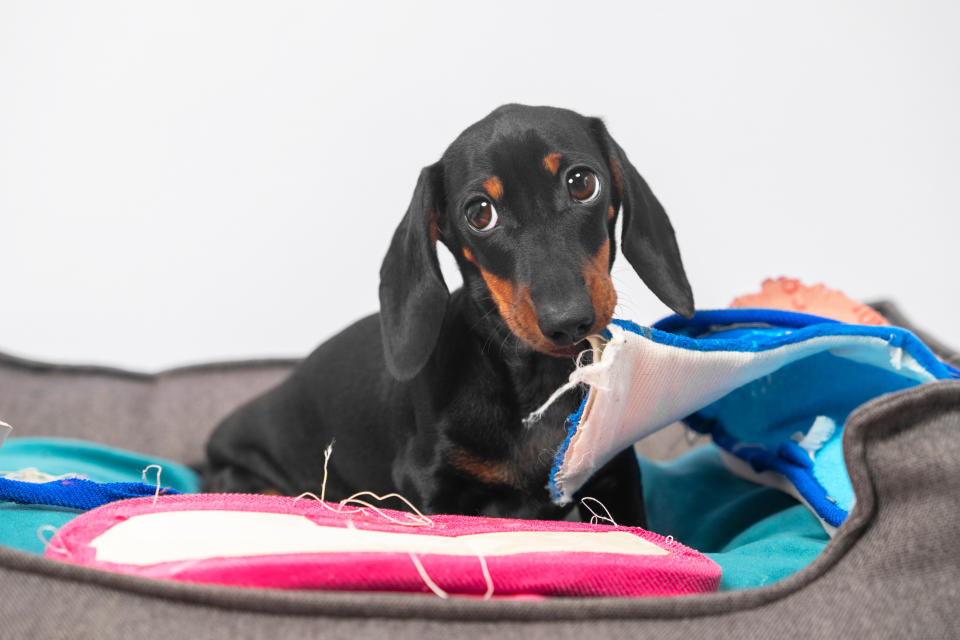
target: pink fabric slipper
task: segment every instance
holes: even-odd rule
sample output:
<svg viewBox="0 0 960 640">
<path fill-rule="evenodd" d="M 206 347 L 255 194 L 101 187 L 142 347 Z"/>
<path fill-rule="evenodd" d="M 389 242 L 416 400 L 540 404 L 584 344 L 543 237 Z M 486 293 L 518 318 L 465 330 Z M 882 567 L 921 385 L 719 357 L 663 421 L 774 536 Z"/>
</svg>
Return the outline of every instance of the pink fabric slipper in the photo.
<svg viewBox="0 0 960 640">
<path fill-rule="evenodd" d="M 444 515 L 426 517 L 407 512 L 272 496 L 228 494 L 198 494 L 124 500 L 86 512 L 62 527 L 47 546 L 46 557 L 91 567 L 152 578 L 248 587 L 419 592 L 491 597 L 570 596 L 668 596 L 716 591 L 722 570 L 714 561 L 674 541 L 638 528 L 567 522 L 531 521 Z"/>
</svg>

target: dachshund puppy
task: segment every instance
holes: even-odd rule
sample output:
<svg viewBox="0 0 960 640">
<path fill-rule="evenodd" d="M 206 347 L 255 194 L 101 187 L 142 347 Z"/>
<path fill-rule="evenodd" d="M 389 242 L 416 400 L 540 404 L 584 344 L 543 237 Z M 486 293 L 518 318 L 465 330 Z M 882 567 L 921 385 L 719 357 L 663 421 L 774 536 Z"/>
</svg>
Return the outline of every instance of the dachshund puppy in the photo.
<svg viewBox="0 0 960 640">
<path fill-rule="evenodd" d="M 578 408 L 583 396 L 568 392 L 533 426 L 522 421 L 568 379 L 588 335 L 602 331 L 612 318 L 617 297 L 609 275 L 616 252 L 615 225 L 623 209 L 622 252 L 652 292 L 677 313 L 689 316 L 695 307 L 672 227 L 659 202 L 600 120 L 558 108 L 505 105 L 464 131 L 436 163 L 422 169 L 410 204 L 393 237 L 381 267 L 380 313 L 360 320 L 319 347 L 282 384 L 235 411 L 216 430 L 208 443 L 205 485 L 207 491 L 303 493 L 320 491 L 326 446 L 335 439 L 326 485 L 326 498 L 340 499 L 359 491 L 400 492 L 425 512 L 547 519 L 565 518 L 569 508 L 552 504 L 546 486 L 555 455 L 567 432 L 566 418 Z M 625 450 L 599 471 L 580 493 L 601 499 L 619 524 L 644 524 L 639 468 L 632 450 Z M 437 263 L 438 242 L 453 253 L 462 274 L 464 286 L 450 294 Z"/>
</svg>

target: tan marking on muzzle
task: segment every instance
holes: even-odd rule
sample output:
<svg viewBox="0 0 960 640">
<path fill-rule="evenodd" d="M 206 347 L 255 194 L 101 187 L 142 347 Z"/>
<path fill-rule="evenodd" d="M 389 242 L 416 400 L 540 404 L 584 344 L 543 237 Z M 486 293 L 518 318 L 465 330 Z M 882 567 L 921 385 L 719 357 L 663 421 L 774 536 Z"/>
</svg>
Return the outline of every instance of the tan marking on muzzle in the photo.
<svg viewBox="0 0 960 640">
<path fill-rule="evenodd" d="M 556 352 L 557 348 L 540 330 L 528 285 L 518 285 L 508 279 L 502 278 L 491 273 L 480 266 L 469 249 L 463 248 L 463 256 L 479 269 L 494 302 L 500 314 L 513 334 L 534 349 L 546 353 Z"/>
<path fill-rule="evenodd" d="M 617 295 L 610 276 L 610 240 L 608 239 L 595 256 L 584 261 L 582 273 L 589 293 L 596 317 L 595 323 L 591 329 L 591 334 L 600 332 L 610 323 L 616 306 Z"/>
</svg>

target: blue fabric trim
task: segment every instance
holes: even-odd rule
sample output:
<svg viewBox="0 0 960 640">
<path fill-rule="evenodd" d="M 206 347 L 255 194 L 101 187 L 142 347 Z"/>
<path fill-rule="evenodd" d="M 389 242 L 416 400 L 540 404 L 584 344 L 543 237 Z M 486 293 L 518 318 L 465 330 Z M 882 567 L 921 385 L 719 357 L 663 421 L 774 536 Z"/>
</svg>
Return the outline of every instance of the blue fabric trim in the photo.
<svg viewBox="0 0 960 640">
<path fill-rule="evenodd" d="M 100 483 L 80 478 L 62 479 L 44 483 L 34 483 L 0 478 L 0 501 L 29 505 L 41 505 L 82 510 L 89 510 L 118 500 L 156 495 L 157 486 L 131 482 Z M 180 492 L 164 486 L 160 491 L 161 495 L 179 494 Z"/>
<path fill-rule="evenodd" d="M 765 325 L 770 328 L 801 328 L 816 324 L 845 324 L 836 320 L 809 314 L 772 309 L 750 308 L 697 311 L 690 319 L 676 314 L 668 316 L 653 324 L 652 328 L 656 330 L 691 337 L 717 333 L 717 327 L 736 325 Z M 632 332 L 642 334 L 655 339 L 650 332 L 631 322 L 614 319 L 612 323 Z M 945 377 L 960 378 L 960 369 L 944 361 L 937 359 L 947 373 Z M 901 332 L 908 333 L 923 345 L 925 351 L 930 350 L 908 330 L 898 327 L 891 327 Z M 854 327 L 863 328 L 873 325 L 846 325 Z M 857 335 L 875 335 L 864 332 Z M 927 369 L 925 362 L 921 362 Z"/>
<path fill-rule="evenodd" d="M 842 324 L 836 320 L 814 315 L 773 309 L 745 308 L 741 309 L 724 309 L 697 311 L 691 319 L 675 314 L 664 318 L 654 324 L 653 328 L 663 331 L 691 336 L 710 331 L 712 327 L 720 325 L 743 324 L 759 324 L 785 328 L 799 328 L 815 324 Z"/>
<path fill-rule="evenodd" d="M 882 339 L 892 346 L 903 348 L 926 370 L 937 379 L 945 379 L 953 376 L 945 363 L 938 359 L 920 339 L 906 329 L 888 326 L 851 325 L 816 316 L 776 310 L 732 309 L 697 312 L 691 320 L 675 314 L 654 324 L 654 328 L 646 328 L 629 321 L 614 319 L 611 323 L 661 344 L 696 351 L 734 351 L 757 352 L 766 351 L 820 337 L 833 336 L 872 337 Z M 788 332 L 777 332 L 768 337 L 758 332 L 755 339 L 693 338 L 683 334 L 719 326 L 769 324 L 776 328 L 795 328 Z M 670 331 L 665 331 L 661 327 L 668 327 Z"/>
<path fill-rule="evenodd" d="M 819 483 L 813 474 L 813 464 L 806 452 L 792 441 L 781 446 L 776 454 L 762 447 L 746 446 L 729 436 L 720 426 L 715 424 L 712 428 L 713 441 L 723 449 L 749 463 L 755 472 L 760 473 L 767 471 L 775 472 L 786 477 L 816 513 L 820 517 L 828 524 L 838 528 L 849 514 L 829 499 L 826 489 Z"/>
<path fill-rule="evenodd" d="M 568 428 L 567 435 L 554 458 L 554 462 L 549 475 L 548 489 L 553 500 L 558 501 L 564 497 L 564 493 L 556 484 L 556 478 L 559 473 L 561 467 L 567 450 L 578 428 L 590 394 L 589 388 L 577 411 L 569 416 L 566 421 Z"/>
<path fill-rule="evenodd" d="M 777 453 L 791 463 L 806 469 L 812 470 L 814 465 L 809 453 L 793 440 L 783 443 L 779 448 Z"/>
</svg>

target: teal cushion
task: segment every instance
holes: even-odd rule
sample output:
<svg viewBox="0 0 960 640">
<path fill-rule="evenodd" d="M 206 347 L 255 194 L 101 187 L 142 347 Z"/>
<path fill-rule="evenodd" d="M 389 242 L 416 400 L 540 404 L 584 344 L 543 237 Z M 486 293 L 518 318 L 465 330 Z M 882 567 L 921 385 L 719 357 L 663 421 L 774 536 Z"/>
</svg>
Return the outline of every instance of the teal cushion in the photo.
<svg viewBox="0 0 960 640">
<path fill-rule="evenodd" d="M 160 465 L 162 469 L 161 485 L 186 493 L 194 493 L 200 490 L 200 479 L 196 473 L 184 466 L 171 461 L 79 440 L 52 438 L 11 438 L 0 447 L 0 474 L 31 468 L 55 476 L 69 473 L 82 475 L 95 482 L 141 482 L 144 468 L 150 465 Z M 0 544 L 35 553 L 43 553 L 44 547 L 39 532 L 48 525 L 58 529 L 81 511 L 54 507 L 22 505 L 0 501 Z M 156 469 L 147 472 L 146 483 L 156 482 Z M 51 533 L 47 532 L 44 537 L 49 540 Z"/>
<path fill-rule="evenodd" d="M 794 498 L 775 489 L 760 486 L 735 476 L 726 469 L 716 446 L 711 444 L 693 450 L 667 463 L 640 459 L 649 529 L 663 535 L 671 535 L 680 542 L 707 554 L 723 568 L 720 590 L 756 587 L 773 583 L 806 566 L 824 549 L 829 538 L 816 516 Z"/>
</svg>

